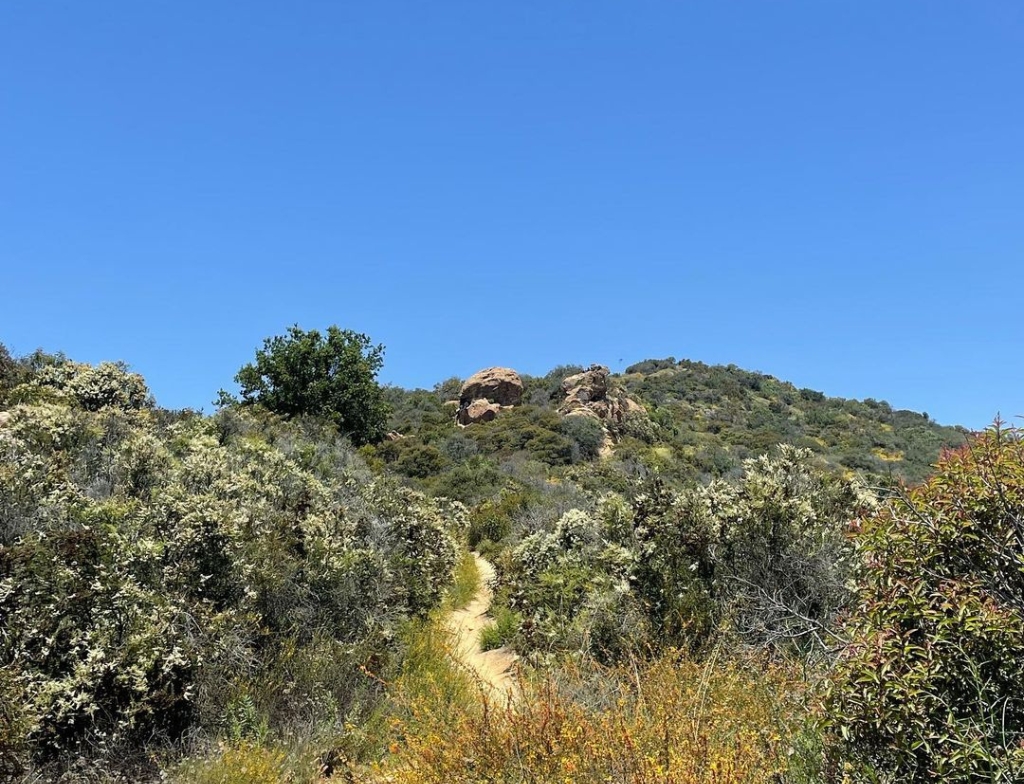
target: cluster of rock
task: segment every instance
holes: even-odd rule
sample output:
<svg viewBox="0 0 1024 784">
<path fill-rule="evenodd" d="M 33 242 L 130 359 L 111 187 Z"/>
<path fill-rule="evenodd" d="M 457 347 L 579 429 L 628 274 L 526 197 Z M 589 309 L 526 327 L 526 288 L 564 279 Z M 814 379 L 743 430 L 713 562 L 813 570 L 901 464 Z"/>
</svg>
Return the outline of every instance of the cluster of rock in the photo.
<svg viewBox="0 0 1024 784">
<path fill-rule="evenodd" d="M 523 383 L 517 372 L 509 368 L 493 367 L 478 371 L 466 381 L 461 388 L 456 418 L 458 423 L 463 426 L 479 422 L 487 422 L 493 420 L 500 411 L 520 404 L 523 396 Z"/>
<path fill-rule="evenodd" d="M 563 399 L 557 410 L 563 416 L 582 416 L 596 419 L 605 429 L 607 445 L 611 445 L 611 433 L 619 433 L 626 419 L 635 415 L 645 415 L 645 409 L 623 391 L 609 381 L 610 373 L 608 366 L 594 364 L 587 370 L 564 379 L 561 386 Z M 493 367 L 478 371 L 463 384 L 458 401 L 449 401 L 449 405 L 457 408 L 456 419 L 461 426 L 491 421 L 502 411 L 520 404 L 523 397 L 523 383 L 517 372 L 509 368 Z"/>
<path fill-rule="evenodd" d="M 606 428 L 615 429 L 623 424 L 629 416 L 645 414 L 644 408 L 624 392 L 609 385 L 610 372 L 608 367 L 595 364 L 585 371 L 568 377 L 562 382 L 562 392 L 565 398 L 557 410 L 564 416 L 586 416 L 600 421 Z"/>
</svg>

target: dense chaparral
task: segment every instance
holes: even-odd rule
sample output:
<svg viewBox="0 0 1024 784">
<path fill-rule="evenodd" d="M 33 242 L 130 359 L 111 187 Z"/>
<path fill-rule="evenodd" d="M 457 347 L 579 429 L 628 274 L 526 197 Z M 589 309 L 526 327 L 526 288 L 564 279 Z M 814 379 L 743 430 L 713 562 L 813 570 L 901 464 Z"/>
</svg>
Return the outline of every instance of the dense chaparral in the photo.
<svg viewBox="0 0 1024 784">
<path fill-rule="evenodd" d="M 502 399 L 488 399 L 487 383 L 449 379 L 430 391 L 378 386 L 383 347 L 334 326 L 323 333 L 295 328 L 270 340 L 239 373 L 240 398 L 222 392 L 215 414 L 160 409 L 140 376 L 121 364 L 86 365 L 40 351 L 22 358 L 0 351 L 0 771 L 15 781 L 311 782 L 332 778 L 354 781 L 721 782 L 1016 781 L 1024 764 L 1024 582 L 1024 441 L 1013 427 L 972 434 L 878 402 L 835 399 L 756 373 L 684 360 L 646 360 L 616 375 L 601 366 L 556 368 L 541 378 L 497 371 Z M 503 648 L 515 662 L 516 699 L 499 704 L 462 664 L 445 619 L 478 594 L 480 581 L 470 549 L 492 561 L 496 575 L 479 649 Z"/>
</svg>

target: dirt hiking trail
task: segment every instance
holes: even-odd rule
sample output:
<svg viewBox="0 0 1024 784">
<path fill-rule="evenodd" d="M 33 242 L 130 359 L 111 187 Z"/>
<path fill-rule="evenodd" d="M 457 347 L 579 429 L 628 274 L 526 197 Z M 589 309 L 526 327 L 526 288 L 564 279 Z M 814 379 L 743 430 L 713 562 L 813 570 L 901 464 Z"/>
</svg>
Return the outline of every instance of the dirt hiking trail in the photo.
<svg viewBox="0 0 1024 784">
<path fill-rule="evenodd" d="M 517 686 L 513 673 L 516 657 L 509 649 L 503 647 L 485 652 L 481 650 L 480 639 L 481 630 L 494 624 L 494 620 L 488 613 L 492 599 L 492 585 L 496 576 L 492 564 L 477 554 L 472 553 L 480 576 L 480 585 L 472 600 L 463 608 L 453 611 L 445 622 L 452 636 L 453 644 L 452 655 L 458 662 L 469 669 L 477 681 L 485 697 L 496 705 L 504 707 L 510 706 L 517 696 Z"/>
</svg>

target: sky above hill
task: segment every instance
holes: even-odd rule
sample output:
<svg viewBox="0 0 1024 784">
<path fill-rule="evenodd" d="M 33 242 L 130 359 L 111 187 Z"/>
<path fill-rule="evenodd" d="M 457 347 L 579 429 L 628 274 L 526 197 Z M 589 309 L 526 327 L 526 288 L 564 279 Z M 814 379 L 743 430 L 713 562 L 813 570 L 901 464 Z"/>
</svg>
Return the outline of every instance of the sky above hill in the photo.
<svg viewBox="0 0 1024 784">
<path fill-rule="evenodd" d="M 496 363 L 539 375 L 558 364 L 601 362 L 616 370 L 646 358 L 666 356 L 740 365 L 836 396 L 877 398 L 973 428 L 1024 414 L 1024 320 L 1019 303 L 1024 244 L 1024 4 L 1013 2 L 345 3 L 39 2 L 0 4 L 0 340 L 18 354 L 42 347 L 88 362 L 120 358 L 145 375 L 162 406 L 206 408 L 268 335 L 333 324 L 363 332 L 387 346 L 383 382 L 422 387 Z"/>
</svg>

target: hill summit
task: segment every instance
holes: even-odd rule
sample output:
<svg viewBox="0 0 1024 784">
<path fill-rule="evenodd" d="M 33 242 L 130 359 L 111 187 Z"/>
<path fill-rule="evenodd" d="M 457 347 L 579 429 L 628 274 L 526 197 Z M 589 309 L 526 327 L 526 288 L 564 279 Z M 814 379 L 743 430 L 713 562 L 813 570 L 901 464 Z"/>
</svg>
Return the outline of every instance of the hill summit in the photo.
<svg viewBox="0 0 1024 784">
<path fill-rule="evenodd" d="M 652 470 L 670 482 L 705 481 L 738 473 L 744 460 L 761 455 L 784 443 L 810 451 L 814 462 L 839 473 L 858 473 L 874 484 L 888 485 L 898 480 L 917 482 L 928 476 L 942 449 L 963 444 L 966 429 L 940 425 L 923 413 L 895 409 L 884 401 L 840 399 L 732 365 L 725 366 L 672 358 L 644 360 L 615 375 L 602 365 L 557 367 L 541 377 L 520 374 L 511 369 L 488 369 L 484 375 L 499 371 L 516 380 L 515 403 L 489 399 L 481 383 L 452 378 L 430 390 L 387 389 L 393 411 L 390 427 L 406 437 L 365 452 L 372 460 L 380 460 L 422 487 L 473 502 L 517 473 L 511 467 L 533 466 L 534 473 L 556 476 L 568 472 L 581 481 L 598 474 L 606 481 Z M 459 421 L 470 427 L 455 428 L 445 402 L 463 392 Z M 475 405 L 484 413 L 469 417 L 469 407 Z M 474 475 L 471 483 L 462 482 L 468 472 Z"/>
</svg>

